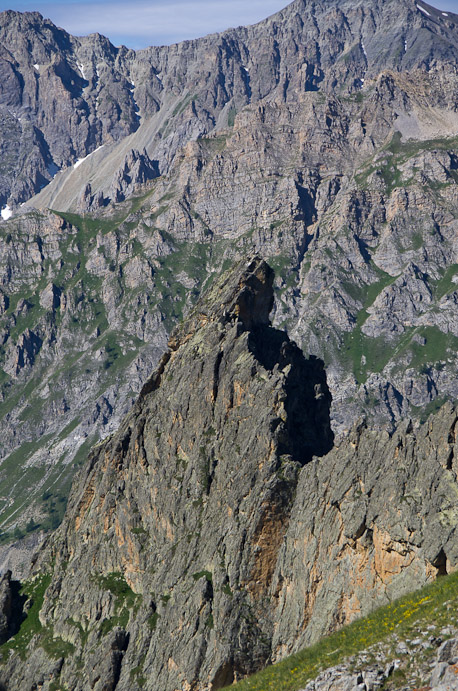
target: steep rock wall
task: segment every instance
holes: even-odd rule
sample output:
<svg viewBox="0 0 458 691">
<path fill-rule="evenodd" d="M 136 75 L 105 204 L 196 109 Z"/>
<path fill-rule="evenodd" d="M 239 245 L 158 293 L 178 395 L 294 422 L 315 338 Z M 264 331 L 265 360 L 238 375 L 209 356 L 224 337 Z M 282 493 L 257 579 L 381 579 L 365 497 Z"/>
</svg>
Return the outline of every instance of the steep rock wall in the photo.
<svg viewBox="0 0 458 691">
<path fill-rule="evenodd" d="M 239 265 L 208 292 L 169 342 L 170 348 L 117 433 L 95 448 L 74 484 L 63 524 L 36 555 L 33 583 L 46 585 L 35 635 L 25 641 L 26 663 L 14 638 L 5 645 L 1 680 L 7 690 L 64 682 L 72 689 L 217 689 L 336 628 L 374 606 L 456 567 L 456 412 L 450 405 L 418 431 L 407 424 L 393 435 L 358 427 L 334 449 L 329 420 L 330 396 L 321 362 L 306 358 L 288 336 L 267 324 L 273 300 L 273 272 L 257 257 L 247 265 Z M 60 651 L 58 665 L 50 653 L 50 643 Z"/>
</svg>

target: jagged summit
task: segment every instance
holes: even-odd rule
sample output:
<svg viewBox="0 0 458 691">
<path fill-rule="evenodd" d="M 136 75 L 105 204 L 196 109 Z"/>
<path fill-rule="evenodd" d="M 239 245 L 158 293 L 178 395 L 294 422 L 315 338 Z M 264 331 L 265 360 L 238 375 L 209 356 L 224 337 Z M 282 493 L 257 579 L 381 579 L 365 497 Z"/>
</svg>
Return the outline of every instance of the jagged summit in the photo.
<svg viewBox="0 0 458 691">
<path fill-rule="evenodd" d="M 217 279 L 214 286 L 208 290 L 187 319 L 184 326 L 178 327 L 171 338 L 176 338 L 181 331 L 194 330 L 202 319 L 206 319 L 226 321 L 239 320 L 245 328 L 250 329 L 256 326 L 269 324 L 269 315 L 272 309 L 274 301 L 274 292 L 273 288 L 274 272 L 266 262 L 258 256 L 254 256 L 250 259 L 237 261 L 231 271 L 225 273 Z"/>
<path fill-rule="evenodd" d="M 240 263 L 213 286 L 171 340 L 171 347 L 118 432 L 93 450 L 88 461 L 74 485 L 62 525 L 39 552 L 33 571 L 35 578 L 47 572 L 52 575 L 40 615 L 44 628 L 75 646 L 59 673 L 71 689 L 106 688 L 116 680 L 117 689 L 136 689 L 139 681 L 132 673 L 141 658 L 149 689 L 218 688 L 267 661 L 273 626 L 268 598 L 301 467 L 333 446 L 329 418 L 330 397 L 321 361 L 307 360 L 287 335 L 267 324 L 272 302 L 273 271 L 257 256 L 248 262 Z M 30 648 L 27 665 L 14 660 L 7 666 L 17 688 L 26 687 L 41 674 L 57 675 L 36 639 Z M 125 584 L 133 603 L 143 603 L 132 613 L 108 585 L 114 579 Z M 80 626 L 88 635 L 80 642 L 75 634 Z"/>
<path fill-rule="evenodd" d="M 298 0 L 254 26 L 238 28 L 172 46 L 152 47 L 135 52 L 124 47 L 116 48 L 103 36 L 73 37 L 36 13 L 15 13 L 10 11 L 0 14 L 0 129 L 9 133 L 6 162 L 0 172 L 0 205 L 15 208 L 35 195 L 32 207 L 74 211 L 89 181 L 95 200 L 119 201 L 118 180 L 132 149 L 143 151 L 162 175 L 168 172 L 177 154 L 186 143 L 224 128 L 231 120 L 231 114 L 263 99 L 293 101 L 304 92 L 317 91 L 344 97 L 357 92 L 384 71 L 440 70 L 457 60 L 458 40 L 456 14 L 441 12 L 424 3 L 407 0 L 371 0 L 364 2 L 325 0 L 310 2 Z M 75 169 L 74 164 L 94 153 L 84 164 Z M 176 88 L 176 74 L 180 74 L 180 89 Z"/>
</svg>

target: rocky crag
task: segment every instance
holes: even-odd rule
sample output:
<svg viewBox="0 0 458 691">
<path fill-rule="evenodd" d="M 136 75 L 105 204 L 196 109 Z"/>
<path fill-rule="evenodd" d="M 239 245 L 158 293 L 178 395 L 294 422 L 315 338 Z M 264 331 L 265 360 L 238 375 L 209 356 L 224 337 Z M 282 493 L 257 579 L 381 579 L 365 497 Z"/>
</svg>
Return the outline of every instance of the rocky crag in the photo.
<svg viewBox="0 0 458 691">
<path fill-rule="evenodd" d="M 31 580 L 14 589 L 8 574 L 2 584 L 6 600 L 4 631 L 16 634 L 4 644 L 1 680 L 6 689 L 49 688 L 96 689 L 217 689 L 295 650 L 388 600 L 457 567 L 456 533 L 456 433 L 458 413 L 450 404 L 417 431 L 407 423 L 393 435 L 358 425 L 345 440 L 334 446 L 329 414 L 331 400 L 322 363 L 314 357 L 306 360 L 298 347 L 282 332 L 269 325 L 268 316 L 273 304 L 273 273 L 265 262 L 255 257 L 248 265 L 242 263 L 213 286 L 170 339 L 169 348 L 117 432 L 94 448 L 74 483 L 64 521 L 36 555 Z M 22 596 L 24 620 L 12 614 Z"/>
<path fill-rule="evenodd" d="M 297 0 L 281 12 L 253 27 L 240 28 L 175 46 L 135 51 L 114 47 L 100 35 L 75 39 L 34 13 L 0 14 L 2 147 L 0 202 L 14 208 L 16 215 L 0 224 L 0 411 L 1 427 L 0 526 L 4 539 L 60 523 L 72 475 L 94 441 L 114 431 L 159 359 L 173 326 L 187 314 L 199 293 L 229 264 L 255 250 L 268 257 L 277 272 L 273 324 L 286 330 L 303 348 L 324 361 L 333 398 L 332 423 L 335 433 L 346 433 L 361 415 L 392 431 L 407 416 L 424 420 L 430 411 L 457 397 L 457 219 L 458 121 L 456 113 L 457 16 L 415 1 L 372 0 L 366 3 Z"/>
</svg>

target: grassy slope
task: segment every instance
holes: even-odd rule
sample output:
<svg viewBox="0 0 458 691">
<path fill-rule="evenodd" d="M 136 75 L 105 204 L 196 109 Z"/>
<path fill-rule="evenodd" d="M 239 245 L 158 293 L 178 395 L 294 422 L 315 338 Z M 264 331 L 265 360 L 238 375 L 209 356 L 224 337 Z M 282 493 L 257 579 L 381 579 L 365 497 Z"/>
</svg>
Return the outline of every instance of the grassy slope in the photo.
<svg viewBox="0 0 458 691">
<path fill-rule="evenodd" d="M 360 619 L 321 640 L 314 645 L 299 652 L 247 679 L 236 684 L 237 691 L 298 691 L 323 670 L 344 662 L 362 651 L 368 651 L 370 663 L 370 648 L 382 643 L 386 662 L 401 658 L 396 649 L 398 640 L 416 639 L 422 629 L 427 628 L 429 635 L 437 635 L 444 626 L 457 625 L 458 617 L 458 573 L 439 578 L 436 582 L 416 592 L 401 598 L 388 605 L 376 610 L 368 616 Z M 397 676 L 400 683 L 404 682 L 407 672 L 402 672 L 402 667 Z M 412 664 L 410 652 L 406 656 L 405 665 Z M 428 651 L 422 648 L 422 654 L 428 656 Z M 431 647 L 430 654 L 435 651 Z"/>
</svg>

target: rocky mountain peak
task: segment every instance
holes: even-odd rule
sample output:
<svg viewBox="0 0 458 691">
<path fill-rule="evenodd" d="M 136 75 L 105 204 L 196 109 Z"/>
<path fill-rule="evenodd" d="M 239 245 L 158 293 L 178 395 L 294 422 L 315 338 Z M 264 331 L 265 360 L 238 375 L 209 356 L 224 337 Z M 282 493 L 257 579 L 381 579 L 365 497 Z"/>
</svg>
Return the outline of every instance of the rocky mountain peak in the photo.
<svg viewBox="0 0 458 691">
<path fill-rule="evenodd" d="M 187 339 L 190 333 L 194 333 L 199 326 L 209 321 L 214 322 L 218 321 L 222 324 L 237 321 L 247 330 L 260 326 L 269 324 L 269 315 L 272 309 L 274 301 L 274 292 L 273 288 L 274 272 L 266 262 L 257 255 L 251 259 L 237 262 L 232 271 L 226 273 L 215 282 L 214 286 L 207 291 L 204 297 L 183 324 L 175 329 L 171 336 L 169 345 L 175 349 L 178 343 Z"/>
<path fill-rule="evenodd" d="M 36 579 L 48 572 L 51 578 L 39 619 L 65 641 L 78 621 L 88 632 L 88 647 L 106 649 L 106 634 L 123 638 L 116 664 L 96 662 L 92 653 L 85 657 L 83 674 L 72 654 L 63 665 L 72 688 L 84 688 L 85 684 L 100 689 L 118 679 L 119 688 L 136 688 L 129 670 L 139 666 L 125 657 L 137 656 L 140 648 L 158 688 L 218 688 L 267 661 L 274 626 L 268 604 L 274 572 L 287 526 L 300 469 L 333 446 L 329 418 L 330 398 L 322 363 L 315 358 L 308 360 L 287 335 L 267 322 L 273 299 L 273 270 L 258 256 L 237 265 L 211 287 L 171 341 L 171 346 L 118 431 L 93 450 L 72 491 L 64 521 L 37 556 L 33 571 Z M 144 602 L 129 623 L 118 618 L 118 598 L 101 594 L 113 579 L 133 592 L 130 597 Z M 47 667 L 38 641 L 28 669 L 14 668 L 21 686 Z M 239 640 L 238 651 L 231 650 L 234 639 Z M 243 612 L 251 610 L 254 618 L 245 619 Z M 195 626 L 201 642 L 196 647 Z"/>
<path fill-rule="evenodd" d="M 7 689 L 31 688 L 45 678 L 55 686 L 62 680 L 74 691 L 112 689 L 119 691 L 147 689 L 214 691 L 369 611 L 374 605 L 456 568 L 456 517 L 451 508 L 456 502 L 456 410 L 449 404 L 434 421 L 417 432 L 407 423 L 393 435 L 360 426 L 334 446 L 329 415 L 331 399 L 322 362 L 304 354 L 287 335 L 267 322 L 272 302 L 273 270 L 256 256 L 238 264 L 212 285 L 171 339 L 170 347 L 117 432 L 94 447 L 74 483 L 63 522 L 35 556 L 31 580 L 21 588 L 7 576 L 0 588 L 1 630 L 9 652 L 0 671 L 0 683 Z M 26 620 L 33 601 L 34 629 Z M 59 650 L 59 665 L 52 657 Z"/>
<path fill-rule="evenodd" d="M 367 0 L 297 2 L 253 27 L 241 27 L 173 46 L 153 47 L 138 52 L 114 48 L 100 36 L 71 37 L 36 15 L 4 15 L 0 20 L 0 206 L 3 213 L 0 234 L 0 401 L 3 438 L 0 453 L 15 471 L 5 474 L 0 511 L 5 531 L 24 530 L 30 517 L 20 518 L 23 496 L 33 496 L 35 519 L 48 525 L 58 522 L 47 490 L 65 481 L 66 496 L 74 462 L 77 466 L 95 440 L 114 431 L 158 363 L 174 326 L 187 317 L 181 331 L 170 340 L 171 350 L 210 320 L 218 331 L 234 324 L 273 368 L 281 359 L 279 349 L 261 350 L 259 333 L 266 329 L 271 298 L 266 281 L 254 272 L 250 285 L 220 286 L 216 305 L 200 303 L 200 315 L 191 312 L 198 295 L 230 262 L 257 252 L 275 265 L 277 301 L 271 319 L 303 348 L 324 361 L 333 395 L 333 431 L 344 432 L 363 413 L 392 429 L 406 415 L 424 418 L 426 406 L 437 407 L 445 397 L 456 398 L 457 217 L 456 94 L 457 21 L 453 13 L 442 13 L 419 0 Z M 24 458 L 25 474 L 12 453 Z M 40 190 L 28 207 L 19 205 Z"/>
</svg>

